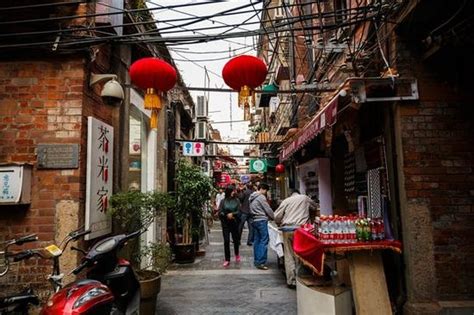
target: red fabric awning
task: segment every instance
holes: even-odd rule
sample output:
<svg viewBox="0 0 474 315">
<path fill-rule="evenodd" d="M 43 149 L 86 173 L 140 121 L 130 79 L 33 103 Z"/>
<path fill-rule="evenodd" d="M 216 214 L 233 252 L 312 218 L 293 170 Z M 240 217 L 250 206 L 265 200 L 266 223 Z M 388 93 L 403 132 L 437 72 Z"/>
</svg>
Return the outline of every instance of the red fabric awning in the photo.
<svg viewBox="0 0 474 315">
<path fill-rule="evenodd" d="M 322 130 L 328 126 L 332 126 L 336 122 L 336 118 L 338 109 L 338 95 L 336 95 L 324 108 L 320 110 L 312 120 L 299 132 L 292 138 L 292 140 L 286 143 L 281 150 L 279 159 L 282 162 L 289 158 L 292 155 L 317 136 Z"/>
<path fill-rule="evenodd" d="M 327 244 L 322 242 L 318 239 L 309 231 L 304 228 L 300 228 L 295 231 L 293 238 L 293 248 L 295 255 L 299 258 L 302 263 L 319 275 L 323 274 L 324 269 L 325 253 L 328 252 L 346 252 L 362 250 L 383 250 L 388 249 L 400 254 L 402 246 L 398 240 L 387 240 L 367 242 L 359 242 L 347 244 L 346 243 L 334 244 Z"/>
</svg>

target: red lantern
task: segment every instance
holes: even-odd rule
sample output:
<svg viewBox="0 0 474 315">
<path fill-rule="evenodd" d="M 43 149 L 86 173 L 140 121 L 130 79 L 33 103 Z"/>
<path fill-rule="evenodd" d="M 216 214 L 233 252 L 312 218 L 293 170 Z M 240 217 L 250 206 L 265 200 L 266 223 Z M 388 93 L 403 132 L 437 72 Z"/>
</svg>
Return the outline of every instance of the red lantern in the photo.
<svg viewBox="0 0 474 315">
<path fill-rule="evenodd" d="M 253 56 L 244 55 L 233 58 L 227 62 L 222 71 L 222 75 L 225 83 L 233 89 L 239 91 L 239 95 L 240 99 L 239 104 L 245 107 L 249 107 L 248 97 L 252 97 L 253 104 L 255 103 L 254 99 L 253 90 L 264 82 L 267 74 L 267 68 L 264 62 L 258 58 Z"/>
<path fill-rule="evenodd" d="M 173 88 L 177 80 L 177 74 L 175 69 L 168 63 L 160 59 L 151 57 L 149 58 L 143 58 L 138 60 L 131 65 L 129 72 L 132 83 L 142 89 L 146 90 L 146 93 L 144 101 L 144 108 L 153 110 L 150 124 L 152 128 L 157 128 L 158 120 L 158 112 L 162 107 L 159 92 L 165 92 Z"/>
<path fill-rule="evenodd" d="M 283 164 L 280 164 L 276 165 L 275 169 L 276 173 L 284 173 L 285 171 L 285 166 Z"/>
</svg>

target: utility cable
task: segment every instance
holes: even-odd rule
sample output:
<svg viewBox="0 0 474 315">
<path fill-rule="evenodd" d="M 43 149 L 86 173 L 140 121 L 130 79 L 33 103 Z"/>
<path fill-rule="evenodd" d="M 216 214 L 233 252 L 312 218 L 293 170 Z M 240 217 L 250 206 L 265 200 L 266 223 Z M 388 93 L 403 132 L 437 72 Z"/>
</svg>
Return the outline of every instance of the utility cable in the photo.
<svg viewBox="0 0 474 315">
<path fill-rule="evenodd" d="M 234 32 L 222 35 L 218 34 L 199 36 L 166 37 L 157 36 L 152 38 L 136 38 L 132 40 L 129 38 L 138 36 L 142 37 L 143 33 L 137 34 L 117 35 L 115 36 L 103 37 L 87 40 L 79 40 L 63 42 L 59 45 L 68 46 L 82 44 L 89 44 L 102 43 L 114 40 L 118 40 L 118 42 L 127 43 L 137 43 L 141 42 L 154 43 L 193 43 L 200 43 L 231 38 L 246 37 L 258 35 L 264 32 L 261 30 L 256 30 L 252 32 Z M 55 43 L 54 41 L 45 41 L 43 42 L 33 42 L 17 44 L 12 44 L 0 45 L 0 48 L 27 47 L 46 45 L 51 45 Z M 321 29 L 321 27 L 299 28 L 294 29 L 294 31 L 302 31 L 306 29 L 312 30 L 319 29 L 320 31 L 331 30 L 341 26 L 338 24 L 334 24 Z M 277 29 L 266 32 L 270 33 L 277 33 L 286 32 L 292 28 Z M 344 24 L 344 26 L 353 25 L 362 21 L 352 21 L 354 22 Z M 373 17 L 368 17 L 369 19 Z"/>
<path fill-rule="evenodd" d="M 26 5 L 10 7 L 0 7 L 0 12 L 7 11 L 20 10 L 29 9 L 33 9 L 47 7 L 54 6 L 73 5 L 80 4 L 88 2 L 87 0 L 83 0 L 81 1 L 59 2 L 38 4 Z"/>
<path fill-rule="evenodd" d="M 63 34 L 82 30 L 87 31 L 101 29 L 110 29 L 109 25 L 90 26 L 84 27 L 75 25 L 75 27 L 61 29 L 42 31 L 19 32 L 4 34 L 0 34 L 0 38 L 3 37 L 10 37 L 31 36 L 38 35 L 57 34 L 59 31 Z M 153 24 L 160 22 L 171 22 L 187 20 L 191 20 L 194 18 L 185 18 L 183 19 L 178 19 L 160 20 L 162 21 L 154 20 L 146 21 L 129 23 L 125 23 L 114 25 L 114 27 L 122 27 Z M 255 12 L 255 10 L 245 10 L 247 11 L 235 12 L 231 12 L 221 15 L 221 17 Z M 128 14 L 130 10 L 120 9 L 123 11 L 119 12 L 104 13 L 104 15 L 120 14 L 124 12 Z M 312 19 L 314 15 L 304 16 L 305 19 Z M 168 32 L 162 32 L 165 33 L 175 33 L 180 31 L 170 31 Z M 238 44 L 249 47 L 251 46 L 240 43 Z M 269 7 L 272 9 L 280 7 Z M 80 14 L 75 17 L 82 17 Z M 105 5 L 103 2 L 99 4 Z"/>
<path fill-rule="evenodd" d="M 66 20 L 74 19 L 79 18 L 85 18 L 101 16 L 107 16 L 112 15 L 123 14 L 123 12 L 110 12 L 108 13 L 99 13 L 79 15 L 53 17 L 23 20 L 9 21 L 0 22 L 0 25 L 7 25 L 16 24 L 14 25 L 22 24 L 42 22 L 46 22 Z M 215 0 L 211 1 L 200 2 L 189 4 L 184 4 L 169 6 L 165 8 L 151 8 L 129 9 L 123 9 L 127 13 L 136 13 L 157 10 L 171 9 L 172 8 L 193 6 L 204 5 L 217 2 L 222 2 L 226 0 Z"/>
</svg>

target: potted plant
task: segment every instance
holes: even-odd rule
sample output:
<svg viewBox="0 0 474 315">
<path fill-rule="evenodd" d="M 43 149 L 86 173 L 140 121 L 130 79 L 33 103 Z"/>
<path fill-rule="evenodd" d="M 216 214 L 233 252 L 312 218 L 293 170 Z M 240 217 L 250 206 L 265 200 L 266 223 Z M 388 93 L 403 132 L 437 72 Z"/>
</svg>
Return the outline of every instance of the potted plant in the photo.
<svg viewBox="0 0 474 315">
<path fill-rule="evenodd" d="M 110 207 L 109 212 L 112 216 L 115 226 L 120 232 L 129 233 L 139 230 L 145 231 L 153 222 L 158 217 L 169 208 L 173 208 L 174 204 L 174 200 L 168 193 L 156 192 L 143 193 L 136 191 L 129 192 L 119 193 L 113 195 L 110 200 Z M 132 243 L 128 248 L 131 262 L 136 272 L 141 285 L 142 300 L 147 299 L 154 301 L 161 288 L 161 274 L 165 272 L 171 258 L 169 246 L 166 244 L 152 242 L 141 246 L 139 242 Z"/>
<path fill-rule="evenodd" d="M 171 261 L 171 250 L 169 244 L 165 243 L 151 242 L 141 247 L 140 256 L 139 255 L 141 268 L 137 273 L 139 278 L 140 284 L 141 297 L 142 301 L 140 311 L 143 314 L 153 314 L 156 307 L 156 296 L 160 293 L 162 276 L 166 271 Z"/>
<path fill-rule="evenodd" d="M 176 223 L 175 230 L 180 231 L 181 236 L 177 241 L 174 247 L 175 253 L 175 260 L 179 263 L 190 263 L 194 262 L 195 256 L 195 245 L 192 238 L 198 234 L 200 221 L 203 217 L 204 213 L 203 209 L 210 197 L 213 187 L 211 179 L 203 173 L 200 167 L 186 160 L 182 159 L 178 161 L 175 179 L 176 187 L 175 206 L 172 210 L 175 218 Z"/>
</svg>

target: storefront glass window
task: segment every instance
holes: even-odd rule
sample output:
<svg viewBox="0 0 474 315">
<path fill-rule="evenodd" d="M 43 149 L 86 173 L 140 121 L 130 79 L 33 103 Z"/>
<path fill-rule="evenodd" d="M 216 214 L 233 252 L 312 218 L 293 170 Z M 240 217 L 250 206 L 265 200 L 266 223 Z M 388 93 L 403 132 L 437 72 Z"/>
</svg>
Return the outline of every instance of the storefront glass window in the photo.
<svg viewBox="0 0 474 315">
<path fill-rule="evenodd" d="M 146 147 L 147 143 L 146 134 L 147 136 L 147 126 L 144 115 L 136 108 L 132 106 L 129 122 L 129 164 L 128 187 L 130 191 L 145 191 L 146 183 L 146 169 L 147 159 L 146 155 L 147 149 Z"/>
</svg>

